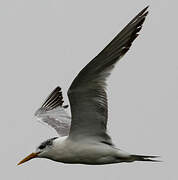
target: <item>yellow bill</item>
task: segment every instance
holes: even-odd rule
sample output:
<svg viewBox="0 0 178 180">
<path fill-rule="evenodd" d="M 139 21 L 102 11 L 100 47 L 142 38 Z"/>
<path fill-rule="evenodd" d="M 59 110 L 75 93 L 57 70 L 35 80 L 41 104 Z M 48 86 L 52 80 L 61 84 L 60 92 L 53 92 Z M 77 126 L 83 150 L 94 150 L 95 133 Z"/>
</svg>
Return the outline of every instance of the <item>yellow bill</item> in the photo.
<svg viewBox="0 0 178 180">
<path fill-rule="evenodd" d="M 28 161 L 36 157 L 37 157 L 38 153 L 32 153 L 26 157 L 17 164 L 18 165 L 19 165 Z"/>
</svg>

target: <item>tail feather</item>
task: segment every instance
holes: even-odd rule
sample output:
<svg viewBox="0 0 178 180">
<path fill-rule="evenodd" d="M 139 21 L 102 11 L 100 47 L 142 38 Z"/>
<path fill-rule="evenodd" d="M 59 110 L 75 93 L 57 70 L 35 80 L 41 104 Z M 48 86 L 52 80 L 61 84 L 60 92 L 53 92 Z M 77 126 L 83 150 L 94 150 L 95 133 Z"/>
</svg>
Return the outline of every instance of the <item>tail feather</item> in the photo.
<svg viewBox="0 0 178 180">
<path fill-rule="evenodd" d="M 152 156 L 138 155 L 131 155 L 131 156 L 133 159 L 133 161 L 145 161 L 158 162 L 162 162 L 159 160 L 153 158 L 158 158 L 161 156 Z"/>
</svg>

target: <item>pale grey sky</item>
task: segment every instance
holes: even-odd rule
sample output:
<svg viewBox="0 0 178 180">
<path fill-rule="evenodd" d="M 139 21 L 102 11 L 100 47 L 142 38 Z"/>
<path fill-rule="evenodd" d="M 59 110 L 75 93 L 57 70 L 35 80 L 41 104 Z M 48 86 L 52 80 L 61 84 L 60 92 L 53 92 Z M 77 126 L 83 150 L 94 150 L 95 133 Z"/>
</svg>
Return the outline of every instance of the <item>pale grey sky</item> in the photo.
<svg viewBox="0 0 178 180">
<path fill-rule="evenodd" d="M 126 180 L 130 179 L 145 180 L 159 179 L 164 180 L 173 180 L 178 178 L 177 172 L 177 154 L 178 150 L 177 139 L 178 115 L 177 111 L 178 103 L 178 74 L 177 41 L 177 8 L 178 4 L 176 0 L 123 0 L 92 0 L 88 1 L 82 0 L 69 1 L 65 0 L 0 0 L 0 58 L 1 62 L 0 71 L 1 92 L 0 96 L 1 120 L 1 146 L 0 150 L 1 158 L 1 179 L 9 179 L 28 180 L 41 179 L 46 180 L 51 179 L 67 179 L 88 180 L 92 179 L 113 180 L 119 179 Z M 54 130 L 37 122 L 33 115 L 35 111 L 50 92 L 58 85 L 62 87 L 66 102 L 68 103 L 66 92 L 70 84 L 79 71 L 110 42 L 113 38 L 134 16 L 148 4 L 150 12 L 138 37 L 133 44 L 130 50 L 117 65 L 108 82 L 109 110 L 109 131 L 115 144 L 120 148 L 132 153 L 150 155 L 161 155 L 164 163 L 137 162 L 128 164 L 124 163 L 104 166 L 68 165 L 43 159 L 36 159 L 17 167 L 16 165 L 19 161 L 34 150 L 41 141 L 57 135 Z"/>
</svg>

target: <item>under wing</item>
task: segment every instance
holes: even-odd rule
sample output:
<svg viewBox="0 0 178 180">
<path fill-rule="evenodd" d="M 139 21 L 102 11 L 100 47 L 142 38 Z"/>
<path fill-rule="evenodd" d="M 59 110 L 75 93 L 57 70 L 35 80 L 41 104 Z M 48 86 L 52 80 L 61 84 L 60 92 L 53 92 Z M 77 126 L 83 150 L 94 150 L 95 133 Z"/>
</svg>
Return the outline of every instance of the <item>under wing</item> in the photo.
<svg viewBox="0 0 178 180">
<path fill-rule="evenodd" d="M 70 131 L 69 138 L 77 140 L 90 137 L 90 139 L 93 138 L 109 144 L 112 143 L 110 138 L 106 131 L 108 115 L 107 101 L 106 88 L 106 78 L 110 75 L 111 71 L 114 67 L 116 62 L 127 52 L 138 35 L 138 33 L 141 29 L 146 16 L 148 14 L 147 7 L 131 20 L 131 21 L 102 51 L 91 61 L 82 69 L 72 83 L 68 91 L 68 95 L 70 103 L 71 109 L 72 119 Z"/>
<path fill-rule="evenodd" d="M 67 136 L 69 133 L 71 121 L 71 119 L 68 115 L 65 109 L 67 108 L 67 106 L 63 106 L 63 99 L 61 89 L 62 88 L 58 87 L 53 90 L 53 91 L 47 98 L 41 107 L 35 112 L 35 116 L 43 122 L 55 129 L 60 136 Z"/>
</svg>

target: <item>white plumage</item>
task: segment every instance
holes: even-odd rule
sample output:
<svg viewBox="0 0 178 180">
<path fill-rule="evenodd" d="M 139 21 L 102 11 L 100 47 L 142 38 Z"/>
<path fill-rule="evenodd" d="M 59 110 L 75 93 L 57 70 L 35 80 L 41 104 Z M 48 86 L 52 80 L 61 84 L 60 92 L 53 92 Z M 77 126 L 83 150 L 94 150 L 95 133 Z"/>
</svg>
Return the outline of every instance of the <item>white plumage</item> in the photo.
<svg viewBox="0 0 178 180">
<path fill-rule="evenodd" d="M 91 164 L 95 165 L 104 164 L 124 162 L 141 161 L 158 161 L 151 158 L 155 158 L 157 156 L 151 156 L 133 155 L 116 148 L 112 141 L 110 136 L 106 133 L 107 127 L 108 113 L 106 89 L 106 79 L 110 74 L 116 63 L 129 49 L 132 43 L 138 35 L 138 33 L 141 29 L 146 16 L 148 12 L 146 7 L 135 17 L 130 22 L 99 54 L 82 69 L 72 83 L 68 91 L 68 95 L 70 103 L 71 113 L 72 117 L 70 118 L 65 110 L 68 106 L 63 106 L 63 100 L 61 88 L 57 87 L 48 97 L 40 108 L 35 113 L 36 116 L 56 130 L 60 137 L 50 139 L 44 142 L 34 152 L 18 163 L 21 164 L 35 157 L 46 158 L 56 161 L 66 163 L 72 163 Z"/>
</svg>

